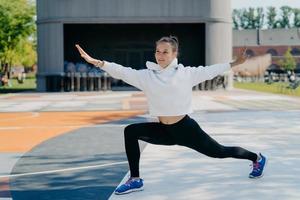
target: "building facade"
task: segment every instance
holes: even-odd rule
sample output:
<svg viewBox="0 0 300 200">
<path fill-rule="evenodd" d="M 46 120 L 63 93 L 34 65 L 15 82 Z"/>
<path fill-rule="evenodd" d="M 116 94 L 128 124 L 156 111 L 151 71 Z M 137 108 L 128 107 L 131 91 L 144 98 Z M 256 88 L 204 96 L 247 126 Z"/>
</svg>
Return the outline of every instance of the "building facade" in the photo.
<svg viewBox="0 0 300 200">
<path fill-rule="evenodd" d="M 138 69 L 144 68 L 147 60 L 154 61 L 154 55 L 155 41 L 163 36 L 174 35 L 179 38 L 180 48 L 179 61 L 185 65 L 198 66 L 230 61 L 232 57 L 232 39 L 231 0 L 154 0 L 150 1 L 145 0 L 40 0 L 37 3 L 38 54 L 38 63 L 37 86 L 38 91 L 46 91 L 55 79 L 48 79 L 52 77 L 59 76 L 69 70 L 80 71 L 88 70 L 91 66 L 84 67 L 84 62 L 74 47 L 76 43 L 80 44 L 91 56 L 118 63 Z"/>
<path fill-rule="evenodd" d="M 258 30 L 233 30 L 233 55 L 236 55 L 243 47 L 247 46 L 247 54 L 252 57 L 262 55 L 267 53 L 271 54 L 272 62 L 268 69 L 274 71 L 279 72 L 285 72 L 281 68 L 279 64 L 279 60 L 283 59 L 286 52 L 289 48 L 291 51 L 291 53 L 296 61 L 296 67 L 295 72 L 300 74 L 300 29 L 294 28 L 290 29 L 280 29 Z"/>
</svg>

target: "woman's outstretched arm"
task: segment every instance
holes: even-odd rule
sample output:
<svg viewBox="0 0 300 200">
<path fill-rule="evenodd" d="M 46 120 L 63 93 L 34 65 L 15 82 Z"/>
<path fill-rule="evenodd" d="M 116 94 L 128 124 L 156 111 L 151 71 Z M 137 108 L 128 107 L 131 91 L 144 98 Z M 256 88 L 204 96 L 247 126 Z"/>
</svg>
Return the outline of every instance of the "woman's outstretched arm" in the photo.
<svg viewBox="0 0 300 200">
<path fill-rule="evenodd" d="M 205 66 L 193 67 L 186 67 L 189 72 L 191 79 L 190 79 L 193 86 L 198 84 L 207 80 L 210 80 L 219 75 L 221 75 L 226 71 L 227 71 L 236 66 L 243 63 L 247 60 L 246 52 L 246 48 L 245 47 L 233 62 L 232 62 L 216 64 L 204 67 Z"/>
<path fill-rule="evenodd" d="M 101 60 L 93 58 L 86 53 L 77 43 L 76 45 L 75 45 L 79 52 L 82 58 L 84 58 L 87 62 L 96 66 L 107 72 L 108 74 L 114 78 L 123 80 L 125 82 L 139 89 L 143 90 L 145 85 L 145 82 L 146 70 L 136 70 L 129 67 L 125 67 L 121 65 L 114 63 Z"/>
</svg>

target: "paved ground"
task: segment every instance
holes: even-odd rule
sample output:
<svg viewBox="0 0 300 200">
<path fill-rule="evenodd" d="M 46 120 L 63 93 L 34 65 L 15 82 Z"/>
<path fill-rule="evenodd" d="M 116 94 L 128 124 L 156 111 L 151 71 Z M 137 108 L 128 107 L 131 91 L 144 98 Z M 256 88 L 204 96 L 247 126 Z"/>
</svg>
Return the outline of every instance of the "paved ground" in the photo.
<svg viewBox="0 0 300 200">
<path fill-rule="evenodd" d="M 210 133 L 218 141 L 226 145 L 237 145 L 257 152 L 261 150 L 269 159 L 265 175 L 262 179 L 256 180 L 252 180 L 247 177 L 250 170 L 249 166 L 250 162 L 246 161 L 231 159 L 212 159 L 184 147 L 174 146 L 169 147 L 152 145 L 147 145 L 142 155 L 141 164 L 141 175 L 145 181 L 145 191 L 122 196 L 112 195 L 111 200 L 120 199 L 144 199 L 148 200 L 165 199 L 209 199 L 213 200 L 234 199 L 267 199 L 271 200 L 276 199 L 300 199 L 300 183 L 299 170 L 300 158 L 299 145 L 300 137 L 299 133 L 300 127 L 299 123 L 300 117 L 300 111 L 288 111 L 282 112 L 270 111 L 234 111 L 223 113 L 203 113 L 200 118 L 198 114 L 193 115 L 206 131 Z M 271 123 L 265 126 L 263 122 L 266 118 Z M 290 128 L 284 127 L 289 124 Z"/>
<path fill-rule="evenodd" d="M 300 149 L 299 145 L 300 137 L 300 99 L 291 97 L 238 90 L 228 92 L 224 91 L 208 92 L 195 92 L 193 98 L 195 111 L 192 115 L 207 132 L 218 141 L 226 145 L 238 145 L 257 152 L 261 151 L 270 158 L 265 176 L 258 180 L 251 180 L 247 178 L 250 169 L 248 161 L 229 159 L 212 159 L 184 147 L 174 146 L 162 146 L 141 144 L 144 149 L 141 160 L 141 174 L 145 181 L 145 191 L 122 196 L 112 195 L 113 190 L 120 182 L 125 180 L 128 168 L 124 151 L 123 136 L 123 127 L 130 123 L 156 120 L 147 115 L 145 97 L 139 92 L 74 93 L 35 93 L 0 95 L 0 163 L 5 163 L 0 166 L 0 199 L 139 199 L 283 199 L 300 199 L 300 182 L 299 171 Z"/>
</svg>

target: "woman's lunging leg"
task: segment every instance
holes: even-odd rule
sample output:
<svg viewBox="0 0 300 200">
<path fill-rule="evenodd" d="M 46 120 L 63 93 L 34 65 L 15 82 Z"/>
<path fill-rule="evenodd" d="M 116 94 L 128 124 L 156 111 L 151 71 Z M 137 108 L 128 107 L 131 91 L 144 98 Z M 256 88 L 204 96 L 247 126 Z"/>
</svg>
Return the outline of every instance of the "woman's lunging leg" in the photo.
<svg viewBox="0 0 300 200">
<path fill-rule="evenodd" d="M 196 140 L 195 139 L 197 138 L 192 139 L 192 148 L 208 156 L 216 158 L 226 158 L 230 157 L 240 159 L 246 159 L 250 160 L 254 162 L 257 160 L 257 154 L 256 154 L 245 149 L 241 147 L 233 146 L 225 146 L 220 144 L 212 138 L 199 127 L 197 131 L 200 136 L 201 134 L 201 137 L 197 137 L 201 138 L 201 142 L 195 142 Z"/>
<path fill-rule="evenodd" d="M 182 137 L 183 131 L 180 131 L 180 127 L 175 130 L 179 132 L 176 135 L 177 140 L 179 141 L 180 145 L 186 146 L 206 155 L 211 157 L 218 158 L 227 158 L 229 157 L 241 159 L 246 159 L 250 160 L 254 162 L 257 160 L 257 154 L 249 151 L 241 147 L 232 146 L 224 146 L 220 144 L 212 138 L 206 133 L 201 129 L 197 122 L 190 118 L 182 125 L 182 130 L 184 130 L 184 137 Z"/>
<path fill-rule="evenodd" d="M 233 146 L 225 146 L 220 144 L 212 138 L 199 127 L 197 131 L 199 133 L 196 135 L 201 135 L 201 142 L 193 142 L 192 144 L 192 148 L 208 156 L 216 158 L 226 158 L 230 157 L 240 159 L 246 159 L 250 160 L 254 162 L 257 160 L 257 154 L 256 154 L 245 149 L 241 147 Z M 196 137 L 195 139 L 192 139 L 192 141 L 195 141 Z"/>
<path fill-rule="evenodd" d="M 160 123 L 150 122 L 148 123 L 141 123 L 128 125 L 124 130 L 125 146 L 126 153 L 129 164 L 130 171 L 131 177 L 140 177 L 139 170 L 140 150 L 138 140 L 142 140 L 149 143 L 156 144 L 168 145 L 172 145 L 174 144 L 171 139 L 163 129 Z"/>
</svg>

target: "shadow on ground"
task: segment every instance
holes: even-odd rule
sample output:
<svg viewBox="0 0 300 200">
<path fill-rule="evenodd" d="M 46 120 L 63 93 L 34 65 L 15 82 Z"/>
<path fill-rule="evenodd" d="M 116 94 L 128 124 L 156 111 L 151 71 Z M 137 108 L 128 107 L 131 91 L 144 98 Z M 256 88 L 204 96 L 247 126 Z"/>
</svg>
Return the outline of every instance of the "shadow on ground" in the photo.
<svg viewBox="0 0 300 200">
<path fill-rule="evenodd" d="M 105 126 L 89 127 L 82 128 L 56 137 L 42 143 L 25 154 L 18 161 L 12 170 L 12 174 L 28 173 L 75 168 L 81 167 L 111 164 L 110 166 L 85 168 L 77 170 L 53 172 L 51 173 L 15 177 L 10 179 L 10 183 L 11 197 L 15 200 L 54 200 L 84 200 L 88 199 L 91 200 L 95 199 L 100 200 L 108 199 L 111 194 L 127 172 L 128 168 L 127 159 L 124 150 L 123 131 L 124 127 L 118 126 L 125 123 L 116 121 L 111 124 L 105 124 Z M 127 118 L 126 122 L 131 120 Z"/>
</svg>

